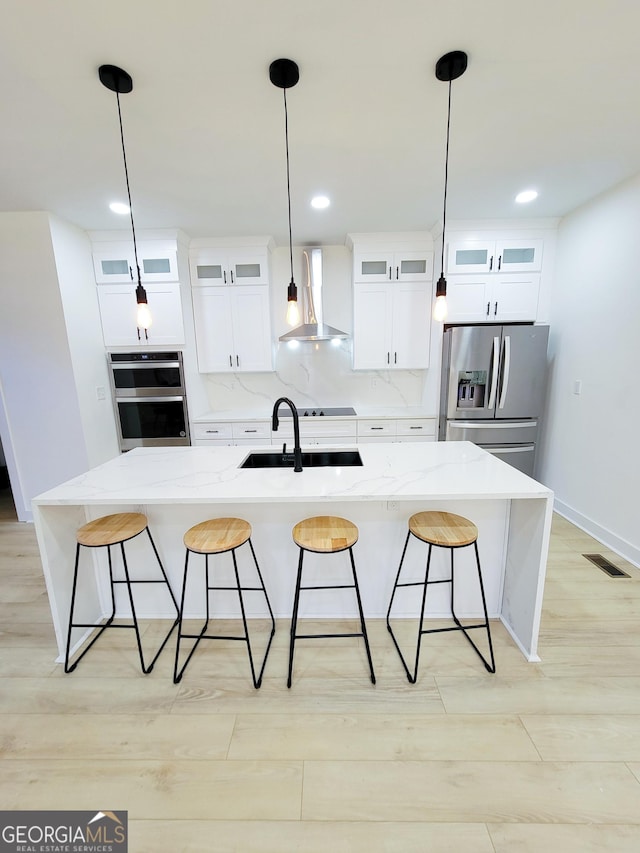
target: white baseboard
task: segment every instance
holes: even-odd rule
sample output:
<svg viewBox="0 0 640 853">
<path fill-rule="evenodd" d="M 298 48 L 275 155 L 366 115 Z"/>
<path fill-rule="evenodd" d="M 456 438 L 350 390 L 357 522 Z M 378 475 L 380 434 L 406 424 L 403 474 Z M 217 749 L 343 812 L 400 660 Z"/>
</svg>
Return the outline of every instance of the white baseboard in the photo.
<svg viewBox="0 0 640 853">
<path fill-rule="evenodd" d="M 640 548 L 623 539 L 566 504 L 556 498 L 554 502 L 554 511 L 606 546 L 606 548 L 614 552 L 635 566 L 640 568 Z"/>
</svg>

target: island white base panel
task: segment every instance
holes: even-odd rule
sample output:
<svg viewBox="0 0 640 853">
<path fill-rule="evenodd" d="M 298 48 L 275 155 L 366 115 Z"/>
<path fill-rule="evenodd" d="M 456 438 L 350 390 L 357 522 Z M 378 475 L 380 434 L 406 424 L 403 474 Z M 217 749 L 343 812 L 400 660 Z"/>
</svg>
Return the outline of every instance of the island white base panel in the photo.
<svg viewBox="0 0 640 853">
<path fill-rule="evenodd" d="M 406 535 L 410 514 L 430 509 L 446 509 L 471 519 L 479 528 L 478 543 L 489 617 L 500 617 L 528 661 L 537 661 L 537 642 L 551 514 L 551 501 L 543 499 L 505 500 L 394 501 L 392 510 L 386 501 L 339 501 L 296 504 L 283 503 L 106 505 L 36 505 L 35 520 L 60 657 L 64 656 L 72 583 L 77 528 L 85 521 L 115 512 L 144 511 L 177 601 L 181 595 L 185 556 L 183 535 L 190 526 L 212 517 L 239 516 L 252 523 L 252 540 L 276 619 L 291 618 L 299 551 L 292 539 L 292 528 L 299 520 L 315 515 L 338 515 L 349 519 L 359 527 L 359 539 L 353 549 L 365 618 L 385 618 Z M 81 568 L 76 604 L 76 621 L 97 622 L 111 612 L 106 549 L 81 549 Z M 455 549 L 456 575 L 455 609 L 460 618 L 483 615 L 473 547 Z M 299 618 L 349 618 L 357 615 L 354 590 L 302 591 Z M 305 552 L 303 585 L 351 583 L 348 552 L 322 555 Z M 204 556 L 191 554 L 184 618 L 204 618 Z M 158 567 L 148 539 L 144 534 L 126 543 L 127 560 L 132 578 L 158 577 Z M 146 585 L 135 589 L 138 618 L 171 618 L 171 600 L 162 586 Z M 404 582 L 424 579 L 428 546 L 410 536 L 402 576 Z M 397 591 L 392 618 L 418 618 L 421 588 L 414 587 Z M 429 587 L 426 616 L 432 618 L 450 616 L 448 583 Z M 236 592 L 210 593 L 212 617 L 240 618 Z M 226 585 L 234 580 L 231 554 L 210 556 L 211 585 Z M 236 551 L 241 578 L 248 587 L 257 585 L 250 549 L 246 544 Z M 450 557 L 449 549 L 433 548 L 430 579 L 448 577 Z M 247 616 L 263 619 L 267 614 L 263 596 L 255 592 L 246 593 Z M 125 586 L 118 585 L 116 601 L 118 618 L 131 615 Z M 112 548 L 116 578 L 122 576 L 119 548 Z M 77 648 L 84 640 L 79 631 L 74 632 L 73 645 Z"/>
</svg>

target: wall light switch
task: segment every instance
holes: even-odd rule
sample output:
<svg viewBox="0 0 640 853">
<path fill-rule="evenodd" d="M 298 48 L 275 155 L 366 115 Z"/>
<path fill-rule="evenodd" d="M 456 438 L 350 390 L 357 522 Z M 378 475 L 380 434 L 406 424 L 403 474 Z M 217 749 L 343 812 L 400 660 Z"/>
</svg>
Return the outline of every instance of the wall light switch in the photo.
<svg viewBox="0 0 640 853">
<path fill-rule="evenodd" d="M 582 384 L 581 380 L 575 380 L 574 383 L 573 388 L 573 392 L 576 396 L 581 394 L 581 390 Z"/>
<path fill-rule="evenodd" d="M 106 391 L 104 386 L 97 386 L 96 389 L 96 395 L 98 400 L 102 400 L 106 399 Z"/>
</svg>

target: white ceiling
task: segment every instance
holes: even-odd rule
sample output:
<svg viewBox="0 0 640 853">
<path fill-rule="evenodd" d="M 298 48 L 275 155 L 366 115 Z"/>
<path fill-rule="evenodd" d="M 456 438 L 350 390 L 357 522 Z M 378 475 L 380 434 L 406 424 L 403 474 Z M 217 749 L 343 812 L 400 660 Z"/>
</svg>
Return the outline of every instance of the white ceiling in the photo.
<svg viewBox="0 0 640 853">
<path fill-rule="evenodd" d="M 128 221 L 108 211 L 108 201 L 126 199 L 115 95 L 100 84 L 96 69 L 103 63 L 120 65 L 133 76 L 134 92 L 120 97 L 136 228 L 182 228 L 190 237 L 272 234 L 280 246 L 288 243 L 282 91 L 269 83 L 268 68 L 273 58 L 290 57 L 300 65 L 300 83 L 288 92 L 293 241 L 342 244 L 347 232 L 425 230 L 441 218 L 448 85 L 434 78 L 435 61 L 448 50 L 461 49 L 469 54 L 468 72 L 453 83 L 448 218 L 560 217 L 600 192 L 640 171 L 640 1 L 636 0 L 306 0 L 118 0 L 98 4 L 92 0 L 12 0 L 4 5 L 0 33 L 0 211 L 48 210 L 87 229 L 127 228 Z M 539 190 L 539 200 L 525 207 L 514 205 L 515 192 L 531 186 Z M 319 191 L 332 197 L 331 208 L 312 211 L 308 200 Z"/>
</svg>

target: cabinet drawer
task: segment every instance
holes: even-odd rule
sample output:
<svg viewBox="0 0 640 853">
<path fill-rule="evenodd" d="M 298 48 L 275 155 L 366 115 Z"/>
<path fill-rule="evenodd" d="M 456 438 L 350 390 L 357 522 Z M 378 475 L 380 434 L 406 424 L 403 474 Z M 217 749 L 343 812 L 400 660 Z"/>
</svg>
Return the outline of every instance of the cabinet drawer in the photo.
<svg viewBox="0 0 640 853">
<path fill-rule="evenodd" d="M 355 440 L 356 434 L 356 422 L 343 419 L 337 420 L 321 419 L 315 418 L 299 418 L 301 442 L 307 437 L 323 437 L 350 438 Z M 293 438 L 293 423 L 292 418 L 280 418 L 278 431 L 272 434 L 273 441 L 277 443 L 280 438 Z"/>
<path fill-rule="evenodd" d="M 271 439 L 271 425 L 269 421 L 255 422 L 240 422 L 232 424 L 232 434 L 235 439 L 247 439 L 262 438 Z"/>
<path fill-rule="evenodd" d="M 194 439 L 232 439 L 232 426 L 230 422 L 203 422 L 193 424 L 192 435 Z"/>
<path fill-rule="evenodd" d="M 402 419 L 397 421 L 397 435 L 404 437 L 413 437 L 418 438 L 422 436 L 429 438 L 435 436 L 436 424 L 435 419 Z"/>
<path fill-rule="evenodd" d="M 358 437 L 395 437 L 396 433 L 396 420 L 381 419 L 376 421 L 370 420 L 358 422 Z"/>
</svg>

